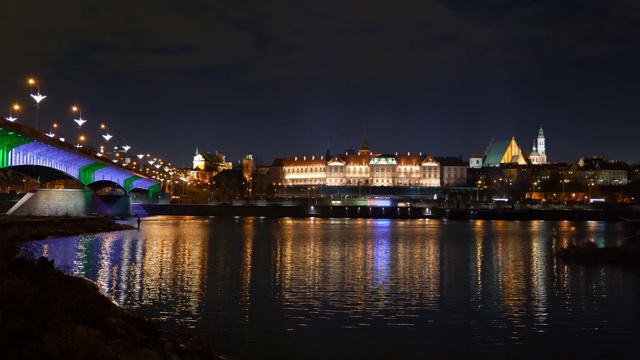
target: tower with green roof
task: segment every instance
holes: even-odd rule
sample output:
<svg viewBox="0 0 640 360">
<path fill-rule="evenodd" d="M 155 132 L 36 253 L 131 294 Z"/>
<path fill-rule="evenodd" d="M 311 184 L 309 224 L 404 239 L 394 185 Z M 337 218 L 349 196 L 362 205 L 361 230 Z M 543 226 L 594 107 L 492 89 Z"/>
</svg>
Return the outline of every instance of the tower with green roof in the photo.
<svg viewBox="0 0 640 360">
<path fill-rule="evenodd" d="M 539 156 L 540 162 L 541 163 L 545 163 L 547 162 L 546 149 L 545 142 L 545 138 L 543 129 L 541 124 L 538 134 L 537 141 L 537 152 Z"/>
</svg>

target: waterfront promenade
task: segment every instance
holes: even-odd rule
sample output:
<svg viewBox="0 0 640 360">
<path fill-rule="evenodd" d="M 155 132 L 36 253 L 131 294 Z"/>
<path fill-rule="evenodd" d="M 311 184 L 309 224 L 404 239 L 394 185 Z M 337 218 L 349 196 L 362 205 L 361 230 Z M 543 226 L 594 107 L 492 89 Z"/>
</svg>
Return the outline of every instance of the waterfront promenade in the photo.
<svg viewBox="0 0 640 360">
<path fill-rule="evenodd" d="M 419 219 L 478 220 L 531 220 L 618 221 L 637 218 L 640 214 L 634 206 L 623 204 L 613 204 L 609 206 L 593 206 L 589 205 L 571 206 L 548 206 L 516 204 L 475 203 L 459 204 L 453 207 L 430 203 L 420 203 L 409 206 L 373 206 L 348 204 L 344 205 L 332 205 L 320 202 L 314 199 L 300 199 L 277 202 L 261 203 L 251 201 L 217 204 L 132 204 L 132 215 L 180 215 L 203 216 L 258 216 L 281 217 L 315 217 L 326 218 L 333 217 L 356 218 Z"/>
</svg>

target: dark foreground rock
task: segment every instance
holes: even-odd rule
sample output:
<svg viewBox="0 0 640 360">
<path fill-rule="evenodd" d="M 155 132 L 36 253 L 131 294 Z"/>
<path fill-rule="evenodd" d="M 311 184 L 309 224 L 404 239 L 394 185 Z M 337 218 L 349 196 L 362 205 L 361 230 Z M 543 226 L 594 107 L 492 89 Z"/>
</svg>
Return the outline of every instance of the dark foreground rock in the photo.
<svg viewBox="0 0 640 360">
<path fill-rule="evenodd" d="M 101 294 L 97 286 L 89 280 L 64 274 L 53 267 L 53 262 L 41 257 L 37 262 L 18 259 L 0 272 L 0 351 L 0 358 L 5 359 L 214 359 L 226 358 L 192 336 L 180 336 L 166 340 L 160 339 L 158 328 L 154 323 L 132 315 Z"/>
<path fill-rule="evenodd" d="M 116 223 L 104 217 L 38 217 L 0 216 L 0 359 L 200 359 L 220 359 L 228 357 L 216 352 L 209 344 L 191 336 L 182 335 L 167 339 L 160 339 L 157 325 L 127 312 L 102 294 L 94 283 L 86 279 L 65 274 L 54 268 L 54 262 L 42 257 L 36 261 L 15 258 L 18 248 L 22 242 L 51 237 L 71 236 L 80 234 L 133 229 L 133 227 Z"/>
</svg>

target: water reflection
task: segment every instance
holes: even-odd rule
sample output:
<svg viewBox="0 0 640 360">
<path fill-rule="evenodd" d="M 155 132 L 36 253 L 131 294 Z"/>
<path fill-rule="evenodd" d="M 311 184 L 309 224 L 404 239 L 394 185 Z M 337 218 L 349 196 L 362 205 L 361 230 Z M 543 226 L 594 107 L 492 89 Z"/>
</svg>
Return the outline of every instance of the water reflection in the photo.
<svg viewBox="0 0 640 360">
<path fill-rule="evenodd" d="M 208 267 L 207 260 L 209 237 L 207 221 L 185 219 L 168 223 L 162 218 L 156 218 L 155 221 L 145 222 L 145 227 L 140 231 L 133 230 L 46 240 L 41 243 L 33 243 L 41 247 L 34 250 L 36 256 L 43 254 L 56 260 L 59 267 L 69 273 L 94 280 L 103 293 L 125 306 L 139 307 L 152 304 L 158 308 L 157 318 L 182 319 L 183 325 L 193 328 L 200 315 L 201 302 L 206 293 L 207 271 Z"/>
<path fill-rule="evenodd" d="M 143 229 L 33 242 L 36 253 L 46 253 L 73 273 L 93 279 L 104 293 L 114 297 L 118 302 L 201 333 L 222 331 L 232 351 L 250 358 L 259 354 L 258 349 L 267 347 L 281 356 L 344 357 L 341 346 L 353 357 L 394 356 L 390 349 L 413 355 L 424 352 L 425 343 L 436 356 L 440 350 L 454 355 L 471 350 L 487 355 L 494 345 L 509 349 L 540 343 L 553 344 L 569 331 L 584 335 L 587 330 L 634 345 L 630 338 L 637 333 L 635 302 L 639 300 L 638 276 L 616 267 L 589 268 L 562 264 L 552 254 L 557 247 L 591 240 L 600 246 L 613 245 L 625 234 L 623 224 L 588 222 L 527 222 L 493 221 L 450 222 L 416 220 L 213 218 L 157 217 L 145 222 Z M 376 343 L 353 351 L 354 341 L 376 333 Z M 569 340 L 587 347 L 575 336 Z M 632 331 L 620 332 L 621 327 Z"/>
</svg>

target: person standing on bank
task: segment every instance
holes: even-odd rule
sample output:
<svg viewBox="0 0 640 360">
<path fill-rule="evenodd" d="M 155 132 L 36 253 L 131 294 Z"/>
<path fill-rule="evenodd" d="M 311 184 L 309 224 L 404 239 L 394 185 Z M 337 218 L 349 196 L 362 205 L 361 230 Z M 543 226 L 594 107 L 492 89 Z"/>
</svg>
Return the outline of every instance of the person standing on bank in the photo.
<svg viewBox="0 0 640 360">
<path fill-rule="evenodd" d="M 140 216 L 141 215 L 137 214 L 137 223 L 138 229 L 140 229 L 141 219 L 140 220 Z"/>
</svg>

